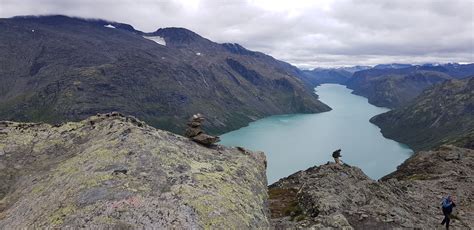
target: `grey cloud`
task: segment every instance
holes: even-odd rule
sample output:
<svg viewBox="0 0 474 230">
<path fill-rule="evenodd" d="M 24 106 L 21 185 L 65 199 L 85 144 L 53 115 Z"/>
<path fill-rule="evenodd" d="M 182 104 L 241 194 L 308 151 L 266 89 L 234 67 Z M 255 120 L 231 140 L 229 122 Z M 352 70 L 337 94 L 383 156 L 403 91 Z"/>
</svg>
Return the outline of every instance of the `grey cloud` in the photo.
<svg viewBox="0 0 474 230">
<path fill-rule="evenodd" d="M 212 40 L 219 42 L 237 42 L 250 49 L 261 51 L 304 68 L 324 66 L 361 65 L 396 62 L 422 63 L 427 62 L 474 62 L 474 2 L 469 0 L 401 0 L 397 1 L 381 0 L 323 0 L 313 1 L 255 0 L 120 0 L 0 0 L 0 17 L 9 17 L 17 15 L 60 14 L 93 18 L 102 18 L 127 23 L 143 31 L 153 31 L 161 27 L 179 26 L 190 29 Z"/>
</svg>

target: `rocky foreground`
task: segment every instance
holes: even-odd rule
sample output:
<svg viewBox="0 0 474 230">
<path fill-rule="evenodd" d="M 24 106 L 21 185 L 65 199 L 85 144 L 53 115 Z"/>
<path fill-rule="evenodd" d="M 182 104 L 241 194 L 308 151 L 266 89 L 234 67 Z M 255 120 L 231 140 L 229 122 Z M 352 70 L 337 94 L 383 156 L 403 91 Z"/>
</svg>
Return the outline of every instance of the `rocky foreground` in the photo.
<svg viewBox="0 0 474 230">
<path fill-rule="evenodd" d="M 472 229 L 474 222 L 474 150 L 460 148 L 452 146 L 444 146 L 435 151 L 418 152 L 398 167 L 397 171 L 377 181 L 372 180 L 363 173 L 359 168 L 331 163 L 301 171 L 280 180 L 269 187 L 270 198 L 269 202 L 272 215 L 272 222 L 277 229 L 300 228 L 375 229 L 413 228 L 430 229 L 442 228 L 440 224 L 442 217 L 440 205 L 442 197 L 448 194 L 454 195 L 456 206 L 451 228 L 456 229 Z"/>
<path fill-rule="evenodd" d="M 457 206 L 454 213 L 453 229 L 471 229 L 474 223 L 474 150 L 448 146 L 444 146 L 435 151 L 420 152 L 409 158 L 393 173 L 377 181 L 368 178 L 359 168 L 331 163 L 301 171 L 279 181 L 268 188 L 265 173 L 266 161 L 263 153 L 251 152 L 241 148 L 229 148 L 217 145 L 203 146 L 190 139 L 151 127 L 133 117 L 125 117 L 118 113 L 96 115 L 80 122 L 72 122 L 57 126 L 35 123 L 0 122 L 0 229 L 39 228 L 68 228 L 121 229 L 159 228 L 172 229 L 284 229 L 301 228 L 374 229 L 415 228 L 432 229 L 439 228 L 442 217 L 439 205 L 442 197 L 448 194 L 454 195 Z"/>
<path fill-rule="evenodd" d="M 263 153 L 250 152 L 240 148 L 226 148 L 219 146 L 208 148 L 200 145 L 186 138 L 153 128 L 132 117 L 124 117 L 117 113 L 94 116 L 77 123 L 67 123 L 57 127 L 45 124 L 0 122 L 0 229 L 39 228 L 59 227 L 64 228 L 103 228 L 112 229 L 135 228 L 159 228 L 192 229 L 211 228 L 226 229 L 269 228 L 267 205 L 267 185 L 265 173 L 265 157 Z"/>
</svg>

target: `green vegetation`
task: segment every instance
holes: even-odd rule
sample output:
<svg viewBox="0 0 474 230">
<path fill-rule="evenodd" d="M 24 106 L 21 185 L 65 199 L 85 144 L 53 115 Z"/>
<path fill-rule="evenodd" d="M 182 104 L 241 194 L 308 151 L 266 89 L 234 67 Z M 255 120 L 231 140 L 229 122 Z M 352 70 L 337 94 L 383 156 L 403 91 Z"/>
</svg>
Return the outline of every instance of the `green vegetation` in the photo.
<svg viewBox="0 0 474 230">
<path fill-rule="evenodd" d="M 462 80 L 451 80 L 439 85 L 436 85 L 425 91 L 421 95 L 408 105 L 371 118 L 371 122 L 379 126 L 382 130 L 383 135 L 387 137 L 398 141 L 407 144 L 415 150 L 427 150 L 445 144 L 454 144 L 461 147 L 474 148 L 474 109 L 474 77 Z"/>
</svg>

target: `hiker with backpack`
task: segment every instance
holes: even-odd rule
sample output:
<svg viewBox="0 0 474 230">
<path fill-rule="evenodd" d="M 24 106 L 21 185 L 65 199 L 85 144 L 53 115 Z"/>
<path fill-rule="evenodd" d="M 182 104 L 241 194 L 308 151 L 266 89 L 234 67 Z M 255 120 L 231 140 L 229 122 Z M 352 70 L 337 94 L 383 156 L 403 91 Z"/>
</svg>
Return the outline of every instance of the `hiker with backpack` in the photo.
<svg viewBox="0 0 474 230">
<path fill-rule="evenodd" d="M 443 198 L 442 205 L 442 210 L 444 217 L 443 221 L 441 223 L 442 225 L 446 224 L 446 229 L 449 229 L 450 217 L 451 214 L 454 207 L 456 206 L 451 196 L 449 194 L 447 197 Z"/>
<path fill-rule="evenodd" d="M 342 161 L 338 158 L 342 157 L 341 154 L 341 149 L 337 149 L 339 150 L 334 151 L 332 155 L 332 156 L 334 159 L 336 164 L 342 164 Z"/>
</svg>

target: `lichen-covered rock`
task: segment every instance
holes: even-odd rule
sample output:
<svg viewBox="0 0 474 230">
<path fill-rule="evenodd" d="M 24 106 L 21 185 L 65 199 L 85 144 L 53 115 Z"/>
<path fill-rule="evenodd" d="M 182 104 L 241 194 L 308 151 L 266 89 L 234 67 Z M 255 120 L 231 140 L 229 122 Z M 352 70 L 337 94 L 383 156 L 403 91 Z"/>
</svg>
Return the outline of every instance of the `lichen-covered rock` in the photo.
<svg viewBox="0 0 474 230">
<path fill-rule="evenodd" d="M 440 208 L 442 197 L 450 194 L 454 196 L 457 206 L 454 210 L 454 217 L 451 223 L 453 229 L 471 229 L 474 225 L 474 150 L 459 148 L 452 146 L 444 146 L 435 151 L 420 152 L 412 156 L 393 173 L 385 177 L 380 181 L 375 181 L 366 176 L 359 168 L 331 163 L 301 171 L 280 180 L 269 187 L 269 202 L 272 213 L 272 221 L 277 229 L 298 228 L 305 228 L 366 229 L 436 229 L 441 227 L 440 223 L 443 218 Z"/>
<path fill-rule="evenodd" d="M 153 128 L 132 117 L 125 117 L 118 113 L 94 116 L 80 122 L 72 122 L 55 127 L 45 124 L 31 124 L 4 122 L 0 124 L 0 207 L 0 229 L 67 227 L 80 228 L 161 228 L 194 229 L 211 228 L 230 229 L 269 228 L 268 212 L 266 207 L 267 195 L 265 169 L 265 157 L 262 153 L 246 151 L 218 146 L 206 148 L 186 138 Z"/>
</svg>

